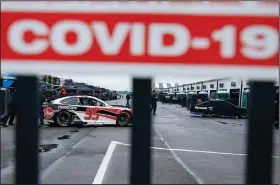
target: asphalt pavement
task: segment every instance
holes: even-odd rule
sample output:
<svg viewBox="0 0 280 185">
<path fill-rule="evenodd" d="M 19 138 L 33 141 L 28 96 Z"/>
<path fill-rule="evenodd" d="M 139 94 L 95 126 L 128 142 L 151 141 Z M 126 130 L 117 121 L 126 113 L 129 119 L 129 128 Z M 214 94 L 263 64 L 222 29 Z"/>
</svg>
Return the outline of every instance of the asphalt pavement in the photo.
<svg viewBox="0 0 280 185">
<path fill-rule="evenodd" d="M 223 183 L 244 183 L 246 152 L 246 138 L 247 134 L 246 129 L 247 124 L 246 120 L 232 119 L 211 119 L 194 117 L 190 115 L 186 109 L 178 105 L 171 105 L 158 103 L 157 115 L 153 116 L 152 159 L 152 183 L 157 184 L 170 184 Z M 92 183 L 96 184 L 100 183 L 107 184 L 125 184 L 129 183 L 130 138 L 130 127 L 122 128 L 114 126 L 101 126 L 99 127 L 70 128 L 48 127 L 40 128 L 40 144 L 53 144 L 54 148 L 40 153 L 40 183 L 53 184 L 85 184 Z M 14 126 L 5 128 L 1 128 L 1 183 L 5 183 L 9 184 L 13 183 L 14 162 L 13 157 L 14 147 Z M 274 156 L 274 183 L 279 177 L 279 171 L 276 164 L 279 148 L 279 131 L 275 132 L 274 145 L 276 149 Z M 125 99 L 108 102 L 114 104 L 125 105 Z"/>
</svg>

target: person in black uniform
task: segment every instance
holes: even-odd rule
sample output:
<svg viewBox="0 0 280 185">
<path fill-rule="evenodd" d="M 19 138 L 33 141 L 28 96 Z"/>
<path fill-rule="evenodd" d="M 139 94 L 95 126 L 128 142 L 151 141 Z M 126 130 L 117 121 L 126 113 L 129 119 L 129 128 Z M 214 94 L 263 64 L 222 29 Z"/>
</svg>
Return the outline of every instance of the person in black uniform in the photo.
<svg viewBox="0 0 280 185">
<path fill-rule="evenodd" d="M 1 123 L 2 126 L 7 127 L 9 125 L 13 125 L 14 120 L 16 112 L 15 114 L 15 111 L 16 107 L 15 96 L 15 92 L 13 92 L 10 97 L 9 101 L 8 102 L 8 113 L 2 118 Z M 7 123 L 9 119 L 9 123 L 7 125 Z"/>
<path fill-rule="evenodd" d="M 166 103 L 166 95 L 164 95 L 166 94 L 162 95 L 162 102 L 163 104 Z"/>
<path fill-rule="evenodd" d="M 40 120 L 40 126 L 44 126 L 43 118 L 44 116 L 43 107 L 42 106 L 43 104 L 46 100 L 46 98 L 42 89 L 39 89 L 39 96 L 40 110 L 39 114 Z"/>
<path fill-rule="evenodd" d="M 275 106 L 276 106 L 275 117 L 274 125 L 276 129 L 279 129 L 279 92 L 276 97 Z"/>
<path fill-rule="evenodd" d="M 153 115 L 156 115 L 157 103 L 157 97 L 155 91 L 156 90 L 153 90 L 151 102 L 151 112 L 153 112 Z"/>
<path fill-rule="evenodd" d="M 127 94 L 126 97 L 127 102 L 126 105 L 128 107 L 130 107 L 129 101 L 131 98 L 129 94 Z"/>
</svg>

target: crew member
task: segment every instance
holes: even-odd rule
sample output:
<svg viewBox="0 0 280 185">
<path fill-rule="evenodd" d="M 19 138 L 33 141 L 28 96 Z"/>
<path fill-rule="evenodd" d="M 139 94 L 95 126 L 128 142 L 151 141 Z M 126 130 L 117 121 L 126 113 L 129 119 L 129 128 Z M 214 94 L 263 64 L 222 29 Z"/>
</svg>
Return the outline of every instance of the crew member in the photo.
<svg viewBox="0 0 280 185">
<path fill-rule="evenodd" d="M 163 95 L 162 98 L 162 102 L 163 104 L 166 103 L 166 95 Z"/>
<path fill-rule="evenodd" d="M 126 97 L 127 102 L 126 105 L 128 107 L 130 107 L 129 101 L 131 98 L 129 94 L 127 94 Z"/>
<path fill-rule="evenodd" d="M 153 112 L 153 115 L 156 115 L 157 103 L 157 97 L 155 91 L 156 90 L 153 90 L 151 102 L 151 112 Z"/>
<path fill-rule="evenodd" d="M 279 129 L 279 93 L 278 96 L 275 98 L 277 98 L 275 102 L 276 107 L 276 111 L 274 125 L 276 129 Z"/>
<path fill-rule="evenodd" d="M 65 88 L 63 87 L 62 86 L 58 93 L 58 96 L 65 96 L 66 94 L 67 93 Z"/>
<path fill-rule="evenodd" d="M 65 88 L 63 87 L 62 86 L 61 93 L 64 97 L 66 94 L 67 93 Z"/>
<path fill-rule="evenodd" d="M 39 114 L 40 118 L 40 126 L 44 126 L 44 120 L 43 122 L 44 115 L 42 104 L 43 106 L 43 104 L 46 100 L 46 98 L 42 89 L 39 89 L 39 96 L 40 110 Z"/>
<path fill-rule="evenodd" d="M 13 125 L 14 120 L 16 112 L 15 114 L 15 110 L 16 108 L 15 95 L 16 91 L 12 93 L 8 102 L 8 113 L 3 117 L 1 121 L 1 125 L 4 125 L 2 126 L 7 127 L 9 125 Z M 9 123 L 7 125 L 7 123 L 9 119 Z"/>
</svg>

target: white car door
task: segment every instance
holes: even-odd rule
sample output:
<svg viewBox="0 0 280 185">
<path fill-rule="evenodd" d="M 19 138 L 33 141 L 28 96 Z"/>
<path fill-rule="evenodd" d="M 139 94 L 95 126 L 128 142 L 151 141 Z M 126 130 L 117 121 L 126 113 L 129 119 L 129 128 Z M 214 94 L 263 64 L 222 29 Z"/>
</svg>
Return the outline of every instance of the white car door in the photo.
<svg viewBox="0 0 280 185">
<path fill-rule="evenodd" d="M 114 117 L 115 119 L 112 118 L 112 115 L 108 114 L 109 113 L 113 111 L 110 109 L 114 109 L 112 107 L 108 107 L 102 102 L 98 100 L 96 100 L 97 102 L 97 106 L 99 111 L 102 111 L 99 113 L 99 117 L 97 121 L 96 120 L 96 124 L 102 124 L 100 125 L 107 124 L 116 124 L 116 117 Z"/>
</svg>

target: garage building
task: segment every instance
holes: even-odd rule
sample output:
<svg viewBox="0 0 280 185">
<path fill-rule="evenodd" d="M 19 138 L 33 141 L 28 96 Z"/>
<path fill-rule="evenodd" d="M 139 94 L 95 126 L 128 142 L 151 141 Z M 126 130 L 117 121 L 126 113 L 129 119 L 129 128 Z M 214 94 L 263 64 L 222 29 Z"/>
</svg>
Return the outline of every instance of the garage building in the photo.
<svg viewBox="0 0 280 185">
<path fill-rule="evenodd" d="M 231 102 L 238 106 L 247 107 L 247 101 L 249 89 L 249 82 L 247 79 L 243 79 L 240 77 L 226 77 L 224 78 L 214 79 L 197 82 L 192 83 L 188 84 L 178 85 L 174 87 L 172 87 L 160 88 L 160 91 L 171 92 L 182 92 L 186 93 L 192 91 L 196 91 L 194 92 L 199 93 L 201 91 L 205 91 L 207 92 L 209 97 L 212 98 L 217 97 L 223 99 L 231 99 Z M 279 81 L 276 81 L 275 84 L 276 91 L 278 90 L 279 92 Z"/>
</svg>

